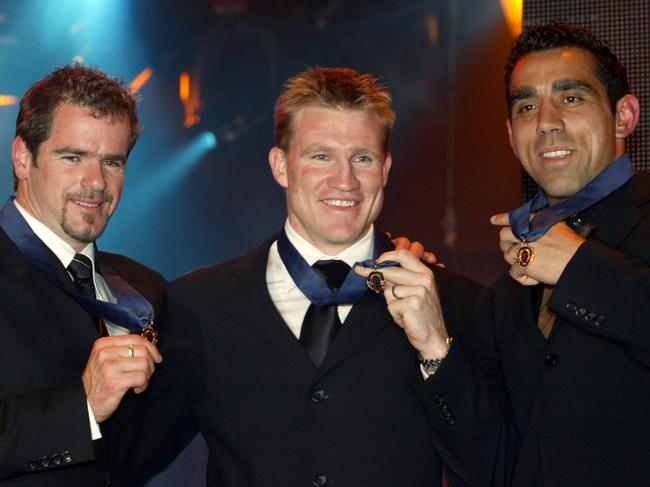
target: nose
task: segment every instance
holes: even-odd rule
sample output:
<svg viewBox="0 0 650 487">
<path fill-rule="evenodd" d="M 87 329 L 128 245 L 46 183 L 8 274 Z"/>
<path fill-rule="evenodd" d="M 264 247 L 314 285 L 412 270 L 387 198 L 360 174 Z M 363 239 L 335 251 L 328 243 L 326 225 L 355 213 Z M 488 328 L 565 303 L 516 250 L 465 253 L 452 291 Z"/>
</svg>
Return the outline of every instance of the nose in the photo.
<svg viewBox="0 0 650 487">
<path fill-rule="evenodd" d="M 103 191 L 106 187 L 106 183 L 102 161 L 93 159 L 85 161 L 81 182 L 82 188 L 87 188 L 96 191 Z"/>
<path fill-rule="evenodd" d="M 548 102 L 541 105 L 538 114 L 538 134 L 542 136 L 547 135 L 561 133 L 564 129 L 564 124 L 559 110 L 554 103 Z"/>
<path fill-rule="evenodd" d="M 342 161 L 338 161 L 334 164 L 331 172 L 328 178 L 328 186 L 341 191 L 352 191 L 358 189 L 360 185 L 360 183 L 355 173 L 355 169 L 352 162 L 346 160 Z"/>
</svg>

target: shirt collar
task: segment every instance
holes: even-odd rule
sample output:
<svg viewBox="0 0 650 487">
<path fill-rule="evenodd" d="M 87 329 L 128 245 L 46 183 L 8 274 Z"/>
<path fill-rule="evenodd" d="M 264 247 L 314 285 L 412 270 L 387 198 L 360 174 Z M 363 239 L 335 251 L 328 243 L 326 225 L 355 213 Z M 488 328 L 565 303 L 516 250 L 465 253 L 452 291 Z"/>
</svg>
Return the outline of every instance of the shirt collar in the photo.
<svg viewBox="0 0 650 487">
<path fill-rule="evenodd" d="M 15 199 L 14 204 L 29 226 L 34 233 L 56 256 L 66 269 L 71 262 L 76 252 L 68 243 L 64 241 L 49 228 L 24 209 Z M 90 258 L 94 266 L 95 252 L 94 243 L 89 243 L 84 249 L 79 252 Z"/>
<path fill-rule="evenodd" d="M 310 266 L 319 260 L 342 260 L 351 267 L 357 262 L 372 258 L 374 247 L 374 225 L 371 225 L 367 233 L 358 241 L 337 254 L 332 256 L 324 253 L 300 236 L 293 228 L 287 218 L 285 225 L 285 231 L 288 239 L 298 252 Z"/>
</svg>

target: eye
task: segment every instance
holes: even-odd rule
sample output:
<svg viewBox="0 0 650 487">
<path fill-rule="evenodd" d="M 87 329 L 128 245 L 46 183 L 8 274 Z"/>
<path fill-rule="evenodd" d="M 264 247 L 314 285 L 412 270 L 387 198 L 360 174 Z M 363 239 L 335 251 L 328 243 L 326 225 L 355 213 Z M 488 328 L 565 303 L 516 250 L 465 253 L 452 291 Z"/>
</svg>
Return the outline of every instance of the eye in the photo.
<svg viewBox="0 0 650 487">
<path fill-rule="evenodd" d="M 518 113 L 526 113 L 534 109 L 536 105 L 528 103 L 530 104 L 525 104 L 521 105 L 518 111 L 520 112 Z"/>
<path fill-rule="evenodd" d="M 574 104 L 580 101 L 580 97 L 579 97 L 575 95 L 567 95 L 565 98 L 565 102 L 569 104 Z"/>
<path fill-rule="evenodd" d="M 80 157 L 76 155 L 66 155 L 62 156 L 62 158 L 67 161 L 73 163 L 80 162 Z"/>
<path fill-rule="evenodd" d="M 354 157 L 354 159 L 353 159 L 355 162 L 368 163 L 373 161 L 373 158 L 370 156 L 365 154 L 361 154 Z"/>
<path fill-rule="evenodd" d="M 327 161 L 330 159 L 328 155 L 324 153 L 317 153 L 311 156 L 312 158 L 313 159 L 321 161 Z"/>
<path fill-rule="evenodd" d="M 104 160 L 103 163 L 106 166 L 114 168 L 121 168 L 125 166 L 125 161 L 119 160 Z"/>
</svg>

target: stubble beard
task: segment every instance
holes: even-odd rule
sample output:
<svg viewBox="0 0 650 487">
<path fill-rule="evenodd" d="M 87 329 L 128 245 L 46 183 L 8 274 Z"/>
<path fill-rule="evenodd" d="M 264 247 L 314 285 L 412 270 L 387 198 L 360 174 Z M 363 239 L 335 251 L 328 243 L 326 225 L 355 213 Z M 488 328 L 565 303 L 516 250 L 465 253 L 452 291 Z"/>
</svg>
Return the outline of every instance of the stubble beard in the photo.
<svg viewBox="0 0 650 487">
<path fill-rule="evenodd" d="M 68 217 L 68 203 L 76 204 L 72 201 L 74 197 L 98 198 L 97 194 L 84 194 L 83 196 L 78 194 L 67 194 L 64 199 L 64 205 L 61 213 L 60 226 L 66 235 L 78 242 L 87 244 L 96 241 L 104 232 L 110 217 L 106 216 L 106 220 L 100 228 L 94 228 L 99 219 L 93 215 L 83 215 L 84 224 L 82 228 L 75 227 L 70 221 Z M 113 200 L 112 196 L 102 193 L 99 195 L 103 201 L 110 205 Z"/>
</svg>

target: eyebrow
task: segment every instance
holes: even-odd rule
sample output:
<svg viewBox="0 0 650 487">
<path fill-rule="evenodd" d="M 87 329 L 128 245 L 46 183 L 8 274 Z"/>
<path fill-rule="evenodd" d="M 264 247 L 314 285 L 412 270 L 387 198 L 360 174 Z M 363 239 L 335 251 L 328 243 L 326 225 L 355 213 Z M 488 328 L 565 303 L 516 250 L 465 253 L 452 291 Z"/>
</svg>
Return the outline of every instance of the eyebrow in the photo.
<svg viewBox="0 0 650 487">
<path fill-rule="evenodd" d="M 126 156 L 122 154 L 112 154 L 102 155 L 81 149 L 73 147 L 64 147 L 59 149 L 54 150 L 54 153 L 59 155 L 62 154 L 72 154 L 76 155 L 80 157 L 101 157 L 102 160 L 118 160 L 124 162 L 126 161 Z"/>
<path fill-rule="evenodd" d="M 515 103 L 520 100 L 524 99 L 529 98 L 537 94 L 537 91 L 532 87 L 523 87 L 510 94 L 510 108 L 512 108 Z"/>
<path fill-rule="evenodd" d="M 593 88 L 588 84 L 579 80 L 566 79 L 553 82 L 551 91 L 558 92 L 572 90 L 580 91 L 586 93 L 594 93 Z M 537 90 L 530 86 L 526 86 L 517 90 L 510 95 L 510 109 L 518 101 L 535 96 L 537 94 Z"/>
<path fill-rule="evenodd" d="M 578 80 L 565 79 L 554 82 L 552 86 L 553 91 L 559 91 L 576 90 L 581 91 L 587 93 L 593 93 L 594 91 L 592 87 L 586 83 Z"/>
</svg>

